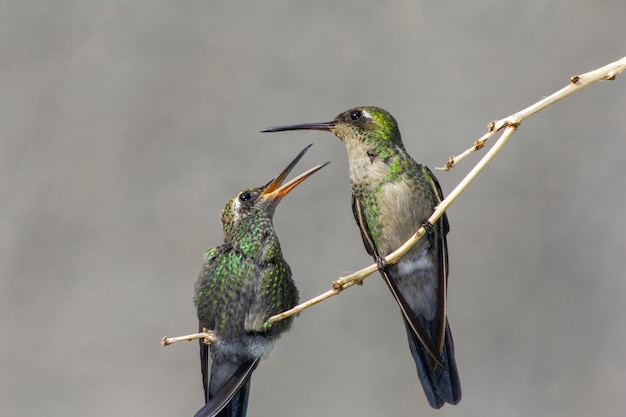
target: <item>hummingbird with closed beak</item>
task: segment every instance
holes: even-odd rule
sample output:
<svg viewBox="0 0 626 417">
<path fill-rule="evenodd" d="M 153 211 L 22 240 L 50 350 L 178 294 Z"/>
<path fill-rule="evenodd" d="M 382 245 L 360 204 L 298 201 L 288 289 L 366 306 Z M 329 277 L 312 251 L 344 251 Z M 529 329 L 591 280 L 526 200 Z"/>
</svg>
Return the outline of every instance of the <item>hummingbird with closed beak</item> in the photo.
<svg viewBox="0 0 626 417">
<path fill-rule="evenodd" d="M 443 197 L 441 187 L 429 168 L 417 162 L 406 152 L 397 123 L 391 114 L 381 108 L 366 106 L 347 110 L 329 122 L 301 124 L 273 127 L 261 131 L 268 132 L 299 130 L 319 130 L 331 132 L 343 142 L 348 153 L 349 171 L 352 193 L 352 210 L 367 252 L 376 260 L 381 274 L 402 312 L 411 352 L 425 393 L 430 405 L 438 410 L 446 403 L 457 404 L 461 398 L 461 388 L 454 355 L 454 346 L 446 314 L 448 259 L 446 235 L 450 229 L 446 213 L 433 226 L 426 221 Z M 395 264 L 387 264 L 383 258 L 397 249 L 422 226 L 426 227 L 428 233 Z"/>
<path fill-rule="evenodd" d="M 274 341 L 290 328 L 293 318 L 281 320 L 269 326 L 264 325 L 269 317 L 291 308 L 298 303 L 299 295 L 289 266 L 283 257 L 280 244 L 273 226 L 273 216 L 278 203 L 298 185 L 327 164 L 317 165 L 283 185 L 284 180 L 311 145 L 309 145 L 273 180 L 261 187 L 246 189 L 238 193 L 227 203 L 222 212 L 224 244 L 208 250 L 205 255 L 205 261 L 196 284 L 194 301 L 197 308 L 200 330 L 211 329 L 216 339 L 210 346 L 200 340 L 200 350 L 202 377 L 206 405 L 196 413 L 196 417 L 242 417 L 246 416 L 251 375 L 261 359 L 267 357 L 273 346 Z M 209 371 L 209 351 L 211 364 Z"/>
</svg>

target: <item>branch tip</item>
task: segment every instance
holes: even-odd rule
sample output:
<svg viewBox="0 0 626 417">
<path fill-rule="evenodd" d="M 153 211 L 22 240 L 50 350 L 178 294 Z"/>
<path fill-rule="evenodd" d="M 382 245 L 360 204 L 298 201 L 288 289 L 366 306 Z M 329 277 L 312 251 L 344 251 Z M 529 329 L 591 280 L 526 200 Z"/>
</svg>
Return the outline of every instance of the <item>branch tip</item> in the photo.
<svg viewBox="0 0 626 417">
<path fill-rule="evenodd" d="M 443 171 L 449 171 L 453 168 L 456 163 L 455 157 L 454 156 L 450 156 L 448 159 L 448 161 L 446 163 L 443 167 L 437 167 L 433 168 L 436 170 Z"/>
<path fill-rule="evenodd" d="M 217 341 L 218 339 L 214 332 L 212 330 L 204 329 L 202 333 L 197 333 L 181 336 L 171 338 L 166 336 L 161 341 L 162 346 L 169 346 L 169 345 L 183 341 L 189 341 L 197 339 L 203 339 L 205 344 L 209 345 Z"/>
<path fill-rule="evenodd" d="M 461 160 L 484 147 L 486 142 L 499 131 L 503 128 L 510 128 L 515 131 L 522 121 L 563 99 L 581 89 L 601 80 L 613 80 L 626 69 L 626 56 L 616 61 L 595 70 L 590 71 L 583 74 L 571 76 L 569 84 L 549 96 L 545 97 L 537 102 L 520 111 L 500 120 L 494 120 L 487 125 L 488 132 L 475 142 L 472 147 L 457 156 L 450 158 L 444 168 L 436 168 L 436 169 L 448 171 L 457 165 Z M 455 162 L 450 163 L 451 159 Z"/>
</svg>

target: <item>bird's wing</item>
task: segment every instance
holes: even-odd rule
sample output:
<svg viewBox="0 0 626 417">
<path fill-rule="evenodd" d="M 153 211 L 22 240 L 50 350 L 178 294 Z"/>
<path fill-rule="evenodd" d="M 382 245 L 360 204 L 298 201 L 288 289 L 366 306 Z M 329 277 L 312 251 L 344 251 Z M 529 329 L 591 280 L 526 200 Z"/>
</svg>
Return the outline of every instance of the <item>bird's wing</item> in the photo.
<svg viewBox="0 0 626 417">
<path fill-rule="evenodd" d="M 359 228 L 364 245 L 368 254 L 376 258 L 377 256 L 380 257 L 377 250 L 366 220 L 365 216 L 362 209 L 362 204 L 359 198 L 352 194 L 352 209 L 354 217 Z"/>
<path fill-rule="evenodd" d="M 196 413 L 194 417 L 216 417 L 246 386 L 249 381 L 252 374 L 260 362 L 260 358 L 256 358 L 245 362 L 239 366 L 234 374 L 224 385 L 215 396 L 214 396 Z M 245 411 L 246 406 L 243 404 L 238 406 Z M 247 392 L 244 399 L 247 402 Z"/>
<path fill-rule="evenodd" d="M 446 365 L 441 357 L 441 349 L 439 346 L 439 340 L 435 341 L 431 338 L 424 328 L 409 304 L 399 290 L 396 284 L 391 278 L 385 268 L 379 267 L 379 271 L 406 319 L 414 332 L 435 363 L 445 369 Z M 354 216 L 361 233 L 364 244 L 368 253 L 374 257 L 380 266 L 383 258 L 378 251 L 373 240 L 370 229 L 363 211 L 360 199 L 353 194 L 352 197 L 352 207 Z"/>
<path fill-rule="evenodd" d="M 200 347 L 200 356 L 201 364 L 202 380 L 205 398 L 205 403 L 209 402 L 209 379 L 210 375 L 209 368 L 209 346 L 204 343 L 204 339 L 199 339 Z M 203 332 L 203 326 L 200 326 L 199 332 Z"/>
<path fill-rule="evenodd" d="M 229 249 L 225 244 L 224 246 L 209 249 L 205 255 L 205 261 L 195 286 L 195 291 L 196 295 L 195 300 L 197 304 L 199 320 L 199 332 L 203 332 L 205 327 L 211 327 L 212 321 L 206 322 L 199 317 L 203 316 L 202 312 L 205 307 L 200 304 L 200 300 L 198 294 L 209 286 L 217 264 L 215 261 L 219 254 L 225 252 Z M 205 344 L 203 339 L 199 339 L 202 380 L 205 398 L 205 403 L 209 401 L 209 381 L 210 377 L 209 360 L 209 346 Z M 208 319 L 212 318 L 209 315 Z"/>
<path fill-rule="evenodd" d="M 431 241 L 431 250 L 436 251 L 439 274 L 439 288 L 437 309 L 436 313 L 437 327 L 435 335 L 436 339 L 436 344 L 441 352 L 445 341 L 447 306 L 448 263 L 447 234 L 450 228 L 448 218 L 445 212 L 437 223 L 433 227 L 433 232 L 428 237 Z M 429 168 L 424 165 L 421 167 L 425 171 L 427 178 L 431 178 L 430 184 L 435 194 L 437 195 L 438 203 L 444 198 L 442 190 L 435 176 Z"/>
</svg>

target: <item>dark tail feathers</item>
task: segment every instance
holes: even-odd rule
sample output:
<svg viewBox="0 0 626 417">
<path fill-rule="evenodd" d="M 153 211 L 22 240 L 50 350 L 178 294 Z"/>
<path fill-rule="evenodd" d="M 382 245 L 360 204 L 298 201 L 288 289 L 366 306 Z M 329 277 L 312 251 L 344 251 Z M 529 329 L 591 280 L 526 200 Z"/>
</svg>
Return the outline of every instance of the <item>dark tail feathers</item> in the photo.
<svg viewBox="0 0 626 417">
<path fill-rule="evenodd" d="M 196 413 L 194 417 L 245 417 L 246 415 L 251 381 L 250 380 L 252 373 L 259 363 L 260 357 L 246 362 L 238 367 L 234 374 L 208 402 Z"/>
<path fill-rule="evenodd" d="M 439 366 L 434 366 L 432 359 L 420 342 L 405 318 L 405 323 L 410 347 L 425 394 L 431 407 L 438 409 L 442 407 L 445 403 L 456 404 L 461 400 L 461 388 L 454 353 L 454 346 L 448 323 L 446 321 L 446 330 L 445 339 L 442 356 L 447 366 L 447 370 Z"/>
</svg>

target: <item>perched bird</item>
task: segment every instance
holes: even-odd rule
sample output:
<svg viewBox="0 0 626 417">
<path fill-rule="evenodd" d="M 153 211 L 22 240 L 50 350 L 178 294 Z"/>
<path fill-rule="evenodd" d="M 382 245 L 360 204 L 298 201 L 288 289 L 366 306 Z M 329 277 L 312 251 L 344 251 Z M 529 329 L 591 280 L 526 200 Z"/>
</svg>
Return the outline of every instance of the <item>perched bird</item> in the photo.
<svg viewBox="0 0 626 417">
<path fill-rule="evenodd" d="M 446 403 L 457 404 L 461 398 L 461 389 L 455 361 L 453 342 L 446 315 L 446 298 L 448 271 L 448 260 L 446 236 L 450 228 L 446 214 L 432 226 L 425 222 L 444 196 L 434 174 L 425 166 L 417 163 L 405 150 L 397 123 L 393 116 L 383 109 L 375 107 L 357 107 L 339 114 L 333 121 L 282 126 L 265 129 L 261 132 L 297 130 L 320 130 L 332 132 L 344 143 L 348 154 L 352 197 L 352 209 L 367 251 L 378 263 L 380 272 L 403 313 L 411 352 L 429 404 L 434 408 L 440 408 Z M 387 265 L 383 258 L 398 248 L 423 225 L 427 227 L 428 234 L 413 247 L 397 264 Z"/>
<path fill-rule="evenodd" d="M 268 355 L 276 339 L 291 327 L 291 319 L 286 319 L 269 326 L 263 326 L 269 317 L 295 306 L 298 302 L 298 291 L 292 279 L 290 267 L 283 258 L 281 247 L 273 226 L 273 215 L 281 199 L 307 178 L 327 164 L 318 165 L 281 186 L 287 176 L 311 145 L 309 145 L 273 180 L 264 186 L 244 190 L 236 194 L 226 205 L 222 212 L 224 244 L 206 251 L 204 264 L 196 284 L 194 301 L 197 308 L 200 329 L 206 328 L 212 330 L 217 339 L 210 347 L 200 341 L 202 376 L 206 404 L 195 416 L 242 417 L 246 415 L 251 375 L 261 359 Z M 209 349 L 212 357 L 209 377 Z"/>
</svg>

